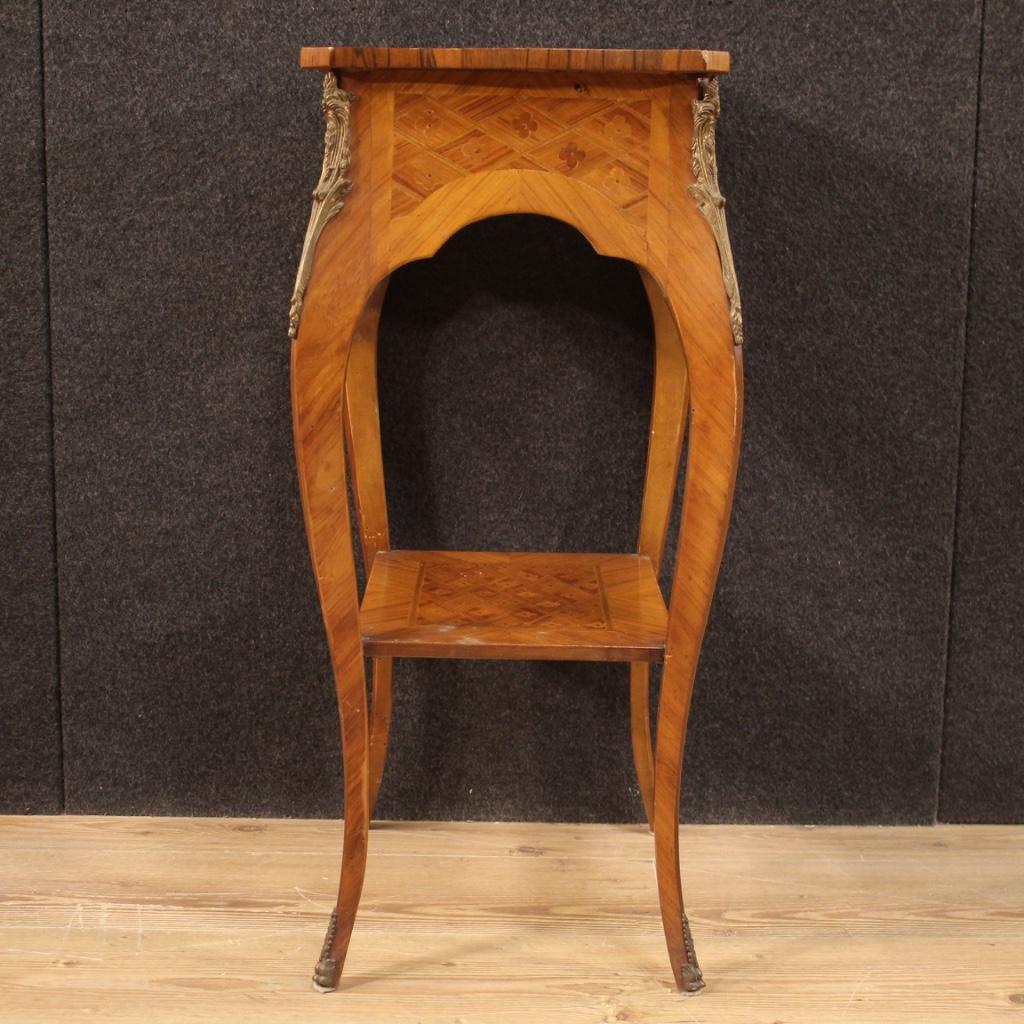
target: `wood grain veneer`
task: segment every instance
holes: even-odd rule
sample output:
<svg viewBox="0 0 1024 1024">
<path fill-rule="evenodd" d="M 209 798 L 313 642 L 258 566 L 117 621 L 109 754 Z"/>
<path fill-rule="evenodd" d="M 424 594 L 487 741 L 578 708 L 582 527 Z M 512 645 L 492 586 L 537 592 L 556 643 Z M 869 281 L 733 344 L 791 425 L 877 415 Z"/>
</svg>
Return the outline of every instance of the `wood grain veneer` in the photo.
<svg viewBox="0 0 1024 1024">
<path fill-rule="evenodd" d="M 337 985 L 348 948 L 364 877 L 370 816 L 383 773 L 392 702 L 393 656 L 528 657 L 630 660 L 632 747 L 644 803 L 653 830 L 662 921 L 676 985 L 690 993 L 704 987 L 684 909 L 679 868 L 678 811 L 687 721 L 696 668 L 723 549 L 738 462 L 742 412 L 741 311 L 715 163 L 714 132 L 719 106 L 717 75 L 729 71 L 729 55 L 712 51 L 421 50 L 321 47 L 302 50 L 301 65 L 324 71 L 325 161 L 313 204 L 290 316 L 295 447 L 306 526 L 337 687 L 345 774 L 345 831 L 338 901 L 314 980 L 324 989 Z M 479 219 L 511 213 L 542 214 L 574 225 L 600 253 L 632 261 L 640 271 L 652 310 L 655 332 L 655 379 L 647 468 L 637 554 L 601 555 L 399 552 L 390 550 L 376 380 L 376 327 L 389 276 L 399 265 L 431 256 L 457 230 Z M 687 420 L 690 430 L 677 559 L 667 611 L 654 581 L 662 556 Z M 360 542 L 370 579 L 361 608 L 351 542 L 346 461 L 350 463 Z M 650 732 L 648 663 L 664 661 L 655 750 Z M 368 708 L 363 656 L 374 658 L 373 702 Z"/>
<path fill-rule="evenodd" d="M 659 661 L 663 658 L 668 614 L 649 558 L 637 555 L 597 554 L 391 551 L 378 554 L 366 587 L 360 618 L 364 651 L 369 655 L 400 657 L 536 659 L 613 661 Z"/>
</svg>

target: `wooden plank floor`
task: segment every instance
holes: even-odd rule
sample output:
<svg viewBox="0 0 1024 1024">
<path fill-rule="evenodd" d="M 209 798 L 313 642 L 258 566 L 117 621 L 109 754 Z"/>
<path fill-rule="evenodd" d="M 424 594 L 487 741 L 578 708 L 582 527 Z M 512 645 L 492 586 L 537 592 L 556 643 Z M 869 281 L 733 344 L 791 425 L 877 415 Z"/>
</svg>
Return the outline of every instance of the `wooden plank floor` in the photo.
<svg viewBox="0 0 1024 1024">
<path fill-rule="evenodd" d="M 672 989 L 657 909 L 650 837 L 641 826 L 383 823 L 373 829 L 366 889 L 341 990 L 317 995 L 310 982 L 335 888 L 341 828 L 334 822 L 194 819 L 0 817 L 0 1021 L 49 1023 L 80 1019 L 116 1022 L 364 1022 L 368 1024 L 669 1024 L 783 1024 L 1024 1021 L 1024 827 L 836 828 L 687 826 L 683 828 L 684 870 L 691 918 L 708 988 L 693 998 Z"/>
</svg>

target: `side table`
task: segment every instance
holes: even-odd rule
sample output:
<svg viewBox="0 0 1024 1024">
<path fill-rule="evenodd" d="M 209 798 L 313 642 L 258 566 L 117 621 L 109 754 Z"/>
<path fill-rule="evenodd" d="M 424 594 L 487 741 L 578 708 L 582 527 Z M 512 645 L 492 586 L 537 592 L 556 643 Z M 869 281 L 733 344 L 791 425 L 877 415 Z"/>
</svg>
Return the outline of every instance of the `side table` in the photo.
<svg viewBox="0 0 1024 1024">
<path fill-rule="evenodd" d="M 715 129 L 719 111 L 719 75 L 729 72 L 729 54 L 703 50 L 422 49 L 315 47 L 301 50 L 301 66 L 322 72 L 325 150 L 290 310 L 294 436 L 304 515 L 337 689 L 345 776 L 344 840 L 339 894 L 314 979 L 318 989 L 334 989 L 342 971 L 363 883 L 370 819 L 383 771 L 391 712 L 392 658 L 401 657 L 606 660 L 630 663 L 632 745 L 645 811 L 654 833 L 659 901 L 672 970 L 679 990 L 694 993 L 704 986 L 683 904 L 679 864 L 678 808 L 687 720 L 693 683 L 727 530 L 738 460 L 742 413 L 741 308 L 716 168 Z M 395 551 L 390 547 L 378 410 L 375 336 L 389 275 L 404 263 L 429 257 L 454 233 L 476 220 L 511 213 L 539 214 L 573 224 L 599 252 L 637 265 L 651 306 L 655 333 L 655 375 L 647 465 L 637 553 L 610 554 Z M 657 584 L 688 413 L 690 432 L 677 560 L 667 609 Z M 367 581 L 360 603 L 350 531 L 346 448 Z M 649 728 L 649 664 L 664 664 L 654 751 Z M 373 658 L 372 704 L 368 703 L 363 656 Z"/>
</svg>

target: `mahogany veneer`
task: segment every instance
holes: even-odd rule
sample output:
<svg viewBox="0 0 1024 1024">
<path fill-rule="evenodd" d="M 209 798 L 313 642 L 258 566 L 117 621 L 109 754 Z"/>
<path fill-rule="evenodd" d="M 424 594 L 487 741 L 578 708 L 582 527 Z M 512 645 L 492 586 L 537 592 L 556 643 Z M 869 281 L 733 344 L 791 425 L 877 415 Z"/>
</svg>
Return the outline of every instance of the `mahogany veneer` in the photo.
<svg viewBox="0 0 1024 1024">
<path fill-rule="evenodd" d="M 630 661 L 631 742 L 640 789 L 653 832 L 661 915 L 675 983 L 684 992 L 704 987 L 684 909 L 679 866 L 678 809 L 687 721 L 693 683 L 727 529 L 738 459 L 742 411 L 741 308 L 717 174 L 714 135 L 719 110 L 718 75 L 729 70 L 729 55 L 715 51 L 467 50 L 319 47 L 302 50 L 301 64 L 324 72 L 325 151 L 290 310 L 294 436 L 303 509 L 337 690 L 345 776 L 344 846 L 337 904 L 313 981 L 324 991 L 339 984 L 365 874 L 370 819 L 383 773 L 391 718 L 393 657 L 549 658 Z M 655 374 L 647 466 L 636 554 L 396 552 L 390 546 L 378 410 L 376 366 L 377 325 L 390 274 L 403 263 L 431 256 L 454 232 L 474 221 L 513 212 L 558 218 L 577 227 L 599 252 L 635 263 L 650 301 L 655 335 Z M 690 433 L 677 559 L 667 611 L 657 585 L 687 419 Z M 348 463 L 368 584 L 361 606 L 350 534 Z M 648 670 L 651 661 L 664 661 L 655 752 L 651 739 Z M 364 656 L 373 659 L 373 703 L 367 702 Z"/>
</svg>

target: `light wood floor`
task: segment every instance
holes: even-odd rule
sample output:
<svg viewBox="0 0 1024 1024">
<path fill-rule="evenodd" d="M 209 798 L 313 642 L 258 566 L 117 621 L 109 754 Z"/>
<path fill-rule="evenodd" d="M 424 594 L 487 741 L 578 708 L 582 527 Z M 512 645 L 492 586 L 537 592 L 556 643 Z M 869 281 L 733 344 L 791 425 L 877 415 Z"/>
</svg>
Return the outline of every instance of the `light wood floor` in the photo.
<svg viewBox="0 0 1024 1024">
<path fill-rule="evenodd" d="M 328 996 L 315 993 L 310 984 L 335 886 L 341 828 L 334 822 L 127 818 L 12 818 L 0 818 L 0 1021 L 13 1022 L 336 1022 L 376 1024 L 615 1024 L 619 1022 L 783 1024 L 1024 1021 L 1024 827 L 830 828 L 688 826 L 683 828 L 684 872 L 689 910 L 708 988 L 694 998 L 672 989 L 657 909 L 650 837 L 642 827 L 517 824 L 383 824 L 373 828 L 365 894 L 341 990 Z"/>
</svg>

